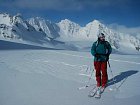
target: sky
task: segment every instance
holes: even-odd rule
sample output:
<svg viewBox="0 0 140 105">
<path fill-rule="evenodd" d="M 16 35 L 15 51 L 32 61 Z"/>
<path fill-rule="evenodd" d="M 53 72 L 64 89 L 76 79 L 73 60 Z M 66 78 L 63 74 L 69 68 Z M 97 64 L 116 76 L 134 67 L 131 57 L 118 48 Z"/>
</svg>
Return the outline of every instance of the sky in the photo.
<svg viewBox="0 0 140 105">
<path fill-rule="evenodd" d="M 111 25 L 112 24 L 119 25 L 130 28 L 139 27 L 140 27 L 140 11 L 139 13 L 140 7 L 140 0 L 0 0 L 0 12 L 3 13 L 8 13 L 14 15 L 18 13 L 20 13 L 22 14 L 24 18 L 37 17 L 41 17 L 49 20 L 54 22 L 58 22 L 62 20 L 63 19 L 70 19 L 70 20 L 75 22 L 82 26 L 84 26 L 95 19 L 100 21 L 105 24 Z"/>
</svg>

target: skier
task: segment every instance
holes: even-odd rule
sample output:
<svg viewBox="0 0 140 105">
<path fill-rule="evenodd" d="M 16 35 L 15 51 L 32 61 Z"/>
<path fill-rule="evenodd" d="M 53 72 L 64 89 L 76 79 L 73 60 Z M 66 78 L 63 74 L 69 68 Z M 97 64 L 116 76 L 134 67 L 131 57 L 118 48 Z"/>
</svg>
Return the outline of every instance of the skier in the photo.
<svg viewBox="0 0 140 105">
<path fill-rule="evenodd" d="M 109 55 L 111 54 L 112 50 L 111 46 L 108 41 L 105 41 L 105 37 L 104 33 L 99 33 L 98 38 L 98 40 L 97 41 L 93 43 L 91 50 L 91 53 L 94 57 L 94 67 L 96 71 L 95 75 L 96 75 L 97 86 L 96 91 L 97 89 L 96 94 L 100 95 L 100 93 L 102 93 L 107 85 L 108 78 L 107 69 L 107 63 L 109 59 Z"/>
</svg>

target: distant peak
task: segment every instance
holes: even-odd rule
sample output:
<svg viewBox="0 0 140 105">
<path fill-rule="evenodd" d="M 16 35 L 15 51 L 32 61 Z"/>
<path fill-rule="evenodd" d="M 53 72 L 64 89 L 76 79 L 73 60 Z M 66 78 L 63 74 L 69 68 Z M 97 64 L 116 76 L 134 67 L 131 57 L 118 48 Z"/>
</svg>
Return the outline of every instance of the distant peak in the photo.
<svg viewBox="0 0 140 105">
<path fill-rule="evenodd" d="M 69 24 L 74 24 L 72 25 L 80 27 L 80 25 L 68 19 L 63 19 L 65 20 L 61 20 L 58 24 L 64 24 L 68 25 Z"/>
<path fill-rule="evenodd" d="M 98 27 L 103 24 L 101 22 L 97 20 L 94 20 L 90 22 L 85 26 L 89 27 L 94 26 Z"/>
<path fill-rule="evenodd" d="M 33 20 L 33 21 L 37 21 L 46 22 L 51 24 L 52 22 L 49 20 L 47 20 L 41 17 L 35 17 L 28 19 L 28 21 Z"/>
<path fill-rule="evenodd" d="M 94 20 L 89 23 L 93 24 L 97 24 L 95 25 L 103 24 L 98 20 Z"/>
<path fill-rule="evenodd" d="M 0 16 L 7 17 L 11 17 L 11 15 L 7 13 L 0 13 Z"/>
<path fill-rule="evenodd" d="M 21 17 L 22 17 L 22 14 L 20 13 L 18 13 L 14 16 Z"/>
<path fill-rule="evenodd" d="M 95 19 L 94 21 L 93 19 L 93 22 L 100 23 L 100 21 Z"/>
<path fill-rule="evenodd" d="M 72 23 L 72 21 L 68 19 L 64 19 L 64 20 L 59 21 L 62 22 Z"/>
<path fill-rule="evenodd" d="M 39 17 L 34 17 L 30 18 L 30 20 L 45 20 L 43 18 Z"/>
</svg>

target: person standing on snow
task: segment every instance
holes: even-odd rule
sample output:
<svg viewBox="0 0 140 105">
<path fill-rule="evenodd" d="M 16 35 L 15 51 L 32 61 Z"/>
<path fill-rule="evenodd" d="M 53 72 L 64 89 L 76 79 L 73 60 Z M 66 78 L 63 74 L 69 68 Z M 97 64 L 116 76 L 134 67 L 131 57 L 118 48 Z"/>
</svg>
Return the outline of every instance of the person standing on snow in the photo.
<svg viewBox="0 0 140 105">
<path fill-rule="evenodd" d="M 94 57 L 94 67 L 96 71 L 95 76 L 96 74 L 97 88 L 100 88 L 104 90 L 107 85 L 108 78 L 107 69 L 107 63 L 109 59 L 109 55 L 111 54 L 112 50 L 110 43 L 107 41 L 105 41 L 105 35 L 102 33 L 101 32 L 98 36 L 98 40 L 97 41 L 93 43 L 91 50 L 91 53 Z"/>
</svg>

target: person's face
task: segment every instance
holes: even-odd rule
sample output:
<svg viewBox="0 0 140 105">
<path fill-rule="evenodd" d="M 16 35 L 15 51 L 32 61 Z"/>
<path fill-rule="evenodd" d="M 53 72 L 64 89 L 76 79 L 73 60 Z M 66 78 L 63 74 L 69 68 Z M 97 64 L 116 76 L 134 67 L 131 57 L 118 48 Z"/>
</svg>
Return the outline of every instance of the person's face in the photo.
<svg viewBox="0 0 140 105">
<path fill-rule="evenodd" d="M 101 41 L 104 41 L 105 39 L 105 37 L 103 36 L 101 37 L 99 37 Z"/>
</svg>

